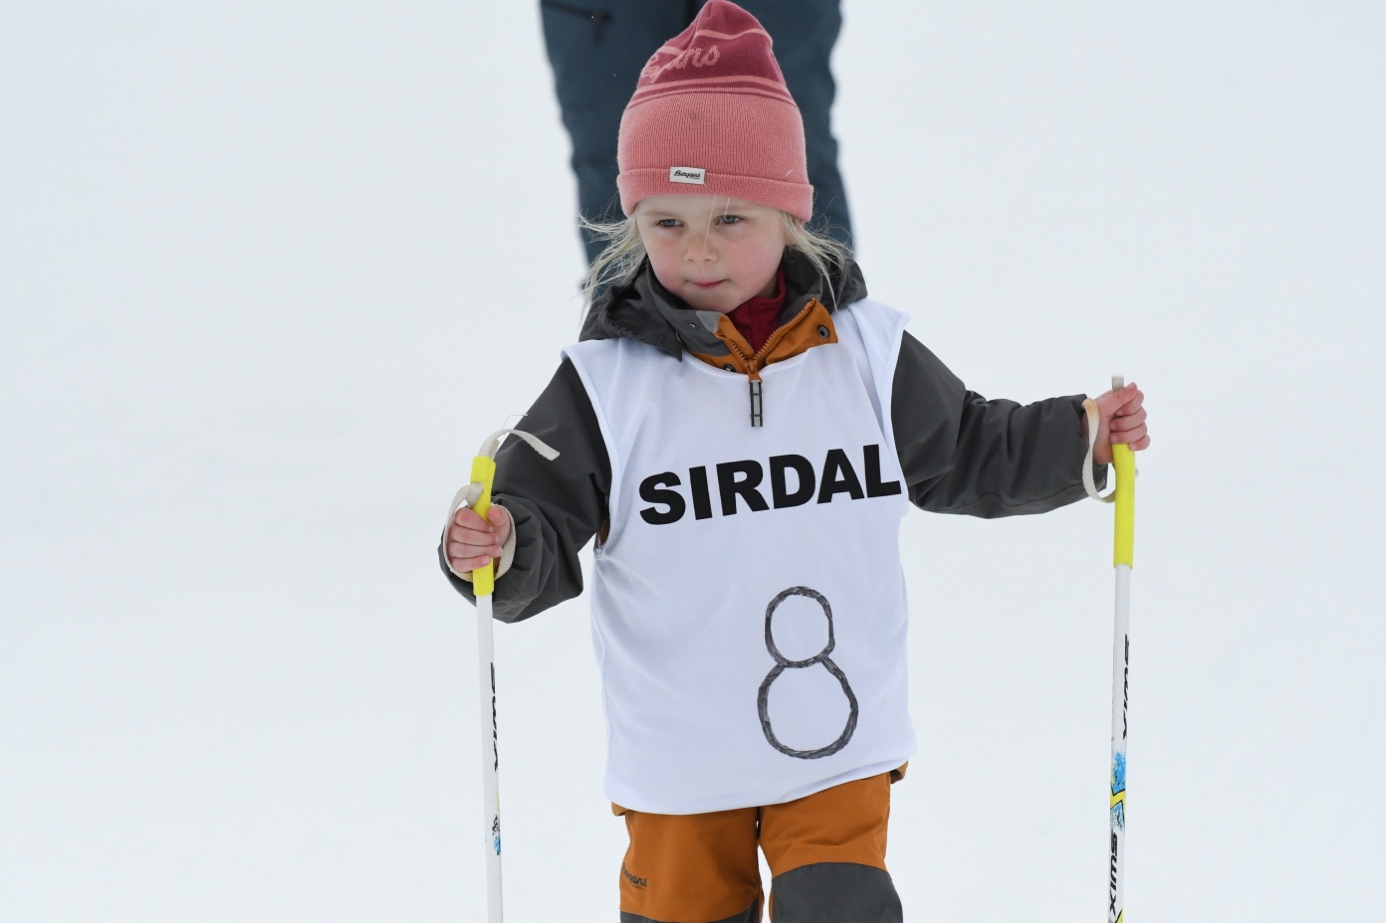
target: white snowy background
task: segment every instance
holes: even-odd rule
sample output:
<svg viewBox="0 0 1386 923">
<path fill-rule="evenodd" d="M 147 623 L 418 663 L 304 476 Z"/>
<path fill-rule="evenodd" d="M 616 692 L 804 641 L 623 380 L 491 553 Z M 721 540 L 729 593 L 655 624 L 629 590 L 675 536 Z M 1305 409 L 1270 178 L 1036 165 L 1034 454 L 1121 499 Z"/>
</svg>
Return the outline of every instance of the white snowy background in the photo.
<svg viewBox="0 0 1386 923">
<path fill-rule="evenodd" d="M 536 396 L 580 321 L 573 187 L 534 2 L 54 2 L 7 6 L 0 25 L 0 909 L 4 921 L 437 921 L 482 918 L 474 616 L 439 576 L 433 554 L 443 512 L 481 439 Z M 871 292 L 913 314 L 911 329 L 977 391 L 1024 400 L 1102 388 L 1119 371 L 1146 389 L 1155 445 L 1140 460 L 1131 693 L 1128 908 L 1138 921 L 1370 919 L 1386 901 L 1378 775 L 1386 757 L 1380 387 L 1386 280 L 1386 6 L 1376 2 L 928 3 L 846 0 L 835 124 Z M 995 522 L 913 514 L 903 535 L 913 607 L 911 703 L 922 745 L 895 797 L 889 860 L 911 920 L 1102 920 L 1105 902 L 1111 596 L 1110 507 L 1086 502 L 1045 517 Z M 583 598 L 497 634 L 508 919 L 613 921 L 624 830 L 601 796 L 603 729 Z"/>
</svg>

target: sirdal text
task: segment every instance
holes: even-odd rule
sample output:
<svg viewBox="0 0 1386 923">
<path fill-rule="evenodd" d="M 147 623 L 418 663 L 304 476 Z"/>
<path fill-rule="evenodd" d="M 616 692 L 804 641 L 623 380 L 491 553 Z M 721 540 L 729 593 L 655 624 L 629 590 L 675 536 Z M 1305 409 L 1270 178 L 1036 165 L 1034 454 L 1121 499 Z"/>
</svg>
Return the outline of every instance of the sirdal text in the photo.
<svg viewBox="0 0 1386 923">
<path fill-rule="evenodd" d="M 684 518 L 690 507 L 696 520 L 713 518 L 715 510 L 723 516 L 735 515 L 741 510 L 756 512 L 801 506 L 813 502 L 825 504 L 840 496 L 855 500 L 896 495 L 903 491 L 899 480 L 884 481 L 881 472 L 881 445 L 867 445 L 861 450 L 862 468 L 860 475 L 845 449 L 830 449 L 817 467 L 810 459 L 798 454 L 775 455 L 764 461 L 747 459 L 690 467 L 684 476 L 671 470 L 644 477 L 639 486 L 640 499 L 651 505 L 639 510 L 641 518 L 651 525 L 673 524 Z"/>
</svg>

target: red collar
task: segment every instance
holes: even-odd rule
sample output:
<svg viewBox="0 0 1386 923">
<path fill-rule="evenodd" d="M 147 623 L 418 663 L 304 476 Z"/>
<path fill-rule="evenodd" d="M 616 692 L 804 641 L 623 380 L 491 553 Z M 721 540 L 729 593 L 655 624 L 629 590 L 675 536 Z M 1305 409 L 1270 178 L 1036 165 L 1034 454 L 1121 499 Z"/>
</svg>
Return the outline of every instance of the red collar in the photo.
<svg viewBox="0 0 1386 923">
<path fill-rule="evenodd" d="M 784 308 L 786 294 L 784 269 L 782 265 L 777 272 L 775 290 L 770 296 L 755 296 L 728 313 L 728 317 L 754 351 L 759 351 L 779 325 L 779 320 Z"/>
</svg>

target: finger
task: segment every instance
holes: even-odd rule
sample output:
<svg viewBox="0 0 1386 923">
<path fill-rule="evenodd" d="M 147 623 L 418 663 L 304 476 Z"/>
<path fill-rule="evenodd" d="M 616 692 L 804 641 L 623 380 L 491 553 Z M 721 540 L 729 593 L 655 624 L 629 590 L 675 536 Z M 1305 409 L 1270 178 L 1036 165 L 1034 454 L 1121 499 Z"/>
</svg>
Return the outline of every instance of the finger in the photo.
<svg viewBox="0 0 1386 923">
<path fill-rule="evenodd" d="M 473 510 L 463 506 L 457 510 L 453 517 L 453 523 L 467 529 L 483 531 L 491 531 L 491 525 Z"/>
<path fill-rule="evenodd" d="M 1113 417 L 1121 417 L 1130 415 L 1143 406 L 1144 394 L 1132 385 L 1120 392 L 1114 393 L 1117 403 L 1113 413 Z"/>
<path fill-rule="evenodd" d="M 508 542 L 511 532 L 511 528 L 508 522 L 497 526 L 493 538 L 498 545 L 503 545 Z"/>
<path fill-rule="evenodd" d="M 481 529 L 473 529 L 462 526 L 452 525 L 447 531 L 445 539 L 449 545 L 457 543 L 469 546 L 488 547 L 503 542 L 503 538 L 490 531 Z"/>
<path fill-rule="evenodd" d="M 474 557 L 450 557 L 449 561 L 453 570 L 460 573 L 470 572 L 482 567 L 489 566 L 492 561 L 492 556 L 478 556 Z"/>
<path fill-rule="evenodd" d="M 1147 429 L 1143 424 L 1125 432 L 1112 432 L 1110 441 L 1113 443 L 1121 443 L 1132 445 L 1148 436 Z"/>
<path fill-rule="evenodd" d="M 471 541 L 451 539 L 447 542 L 447 552 L 449 556 L 454 555 L 472 557 L 484 554 L 499 554 L 502 550 L 502 544 L 493 538 L 479 538 Z"/>
<path fill-rule="evenodd" d="M 1145 424 L 1147 416 L 1145 409 L 1139 409 L 1132 414 L 1113 419 L 1110 424 L 1110 429 L 1114 431 L 1128 431 Z"/>
<path fill-rule="evenodd" d="M 488 536 L 495 534 L 489 523 L 484 522 L 474 515 L 460 524 L 454 522 L 449 528 L 449 533 L 473 535 Z"/>
<path fill-rule="evenodd" d="M 1104 421 L 1121 416 L 1130 399 L 1124 389 L 1119 391 L 1109 391 L 1100 396 L 1096 401 L 1100 418 Z"/>
</svg>

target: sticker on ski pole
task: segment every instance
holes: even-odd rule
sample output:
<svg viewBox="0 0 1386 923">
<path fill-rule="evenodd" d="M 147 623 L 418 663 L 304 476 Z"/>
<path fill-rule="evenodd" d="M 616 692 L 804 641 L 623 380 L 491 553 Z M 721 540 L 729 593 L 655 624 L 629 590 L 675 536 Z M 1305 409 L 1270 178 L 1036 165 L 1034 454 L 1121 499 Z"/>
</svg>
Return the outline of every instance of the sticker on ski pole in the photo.
<svg viewBox="0 0 1386 923">
<path fill-rule="evenodd" d="M 767 649 L 776 662 L 759 688 L 758 697 L 758 711 L 762 730 L 769 744 L 783 754 L 800 759 L 817 759 L 836 753 L 845 747 L 855 732 L 859 714 L 858 702 L 846 676 L 830 657 L 835 645 L 831 608 L 827 599 L 816 590 L 800 586 L 787 589 L 779 593 L 768 605 L 765 617 L 765 641 Z M 795 749 L 784 744 L 777 736 L 770 719 L 769 698 L 771 688 L 786 670 L 805 670 L 820 666 L 838 682 L 849 706 L 846 723 L 836 740 L 818 749 Z M 781 604 L 791 597 L 805 597 L 818 603 L 826 622 L 827 641 L 818 654 L 804 660 L 792 660 L 782 654 L 774 636 L 774 615 Z"/>
<path fill-rule="evenodd" d="M 1115 831 L 1124 829 L 1124 807 L 1126 788 L 1126 761 L 1125 754 L 1119 752 L 1113 755 L 1111 790 L 1110 818 L 1111 830 Z"/>
</svg>

